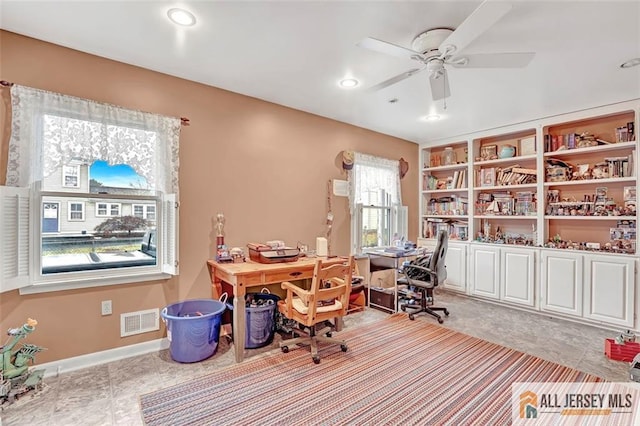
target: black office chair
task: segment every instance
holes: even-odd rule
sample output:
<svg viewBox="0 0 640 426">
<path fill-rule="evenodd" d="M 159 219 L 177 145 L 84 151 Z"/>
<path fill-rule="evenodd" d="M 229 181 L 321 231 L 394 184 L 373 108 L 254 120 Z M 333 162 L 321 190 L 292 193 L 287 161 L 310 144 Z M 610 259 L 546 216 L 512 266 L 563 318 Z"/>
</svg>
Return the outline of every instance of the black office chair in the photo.
<svg viewBox="0 0 640 426">
<path fill-rule="evenodd" d="M 448 244 L 448 235 L 446 231 L 440 230 L 437 237 L 437 242 L 433 253 L 419 257 L 402 267 L 401 273 L 405 276 L 398 281 L 408 285 L 408 292 L 410 299 L 406 302 L 400 305 L 401 310 L 409 313 L 409 319 L 414 321 L 416 313 L 425 312 L 435 317 L 441 325 L 444 319 L 435 311 L 443 311 L 446 317 L 450 313 L 445 307 L 433 307 L 433 292 L 436 287 L 446 279 L 447 275 L 445 261 Z"/>
</svg>

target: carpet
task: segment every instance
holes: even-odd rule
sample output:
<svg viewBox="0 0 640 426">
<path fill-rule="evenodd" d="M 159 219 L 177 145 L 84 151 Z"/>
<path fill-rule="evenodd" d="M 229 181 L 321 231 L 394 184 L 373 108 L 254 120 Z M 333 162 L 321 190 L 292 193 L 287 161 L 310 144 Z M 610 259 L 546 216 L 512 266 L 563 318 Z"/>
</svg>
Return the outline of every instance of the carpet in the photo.
<svg viewBox="0 0 640 426">
<path fill-rule="evenodd" d="M 321 364 L 313 364 L 307 348 L 293 349 L 287 354 L 277 351 L 265 357 L 246 361 L 182 384 L 142 395 L 140 401 L 143 419 L 146 425 L 241 425 L 276 424 L 280 425 L 387 424 L 465 424 L 511 424 L 511 383 L 541 381 L 595 382 L 602 380 L 597 377 L 424 321 L 409 321 L 406 314 L 398 313 L 374 323 L 343 331 L 338 335 L 348 340 L 349 351 L 343 354 L 338 346 L 320 347 Z"/>
</svg>

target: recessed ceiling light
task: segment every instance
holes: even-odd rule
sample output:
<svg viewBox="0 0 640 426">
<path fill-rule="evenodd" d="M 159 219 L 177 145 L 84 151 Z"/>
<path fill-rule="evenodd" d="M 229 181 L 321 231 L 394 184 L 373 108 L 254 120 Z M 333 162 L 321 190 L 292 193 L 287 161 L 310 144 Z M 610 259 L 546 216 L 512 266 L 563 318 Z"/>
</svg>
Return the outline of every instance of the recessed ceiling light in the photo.
<svg viewBox="0 0 640 426">
<path fill-rule="evenodd" d="M 640 65 L 640 58 L 634 58 L 625 62 L 620 65 L 620 68 L 630 68 L 635 66 Z"/>
<path fill-rule="evenodd" d="M 424 121 L 436 121 L 441 119 L 440 115 L 436 114 L 430 114 L 425 116 L 421 119 Z"/>
<path fill-rule="evenodd" d="M 173 8 L 167 11 L 167 15 L 170 20 L 176 24 L 183 26 L 193 26 L 196 22 L 195 16 L 191 13 L 183 9 L 177 8 Z"/>
<path fill-rule="evenodd" d="M 351 88 L 355 87 L 359 84 L 358 80 L 350 78 L 348 79 L 344 79 L 339 82 L 340 87 L 345 88 Z"/>
</svg>

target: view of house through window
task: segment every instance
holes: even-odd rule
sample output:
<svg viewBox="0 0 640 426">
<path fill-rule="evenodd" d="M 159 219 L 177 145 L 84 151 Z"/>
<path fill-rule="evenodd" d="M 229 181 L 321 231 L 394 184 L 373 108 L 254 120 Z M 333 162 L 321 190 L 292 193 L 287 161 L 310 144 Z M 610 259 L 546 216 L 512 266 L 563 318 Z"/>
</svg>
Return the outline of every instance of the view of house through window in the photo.
<svg viewBox="0 0 640 426">
<path fill-rule="evenodd" d="M 156 215 L 158 202 L 145 179 L 130 166 L 125 164 L 112 165 L 100 160 L 91 162 L 74 159 L 71 165 L 63 164 L 60 169 L 63 179 L 53 173 L 43 179 L 41 253 L 43 274 L 138 266 L 156 265 L 155 248 L 149 249 L 149 239 L 155 241 Z"/>
</svg>

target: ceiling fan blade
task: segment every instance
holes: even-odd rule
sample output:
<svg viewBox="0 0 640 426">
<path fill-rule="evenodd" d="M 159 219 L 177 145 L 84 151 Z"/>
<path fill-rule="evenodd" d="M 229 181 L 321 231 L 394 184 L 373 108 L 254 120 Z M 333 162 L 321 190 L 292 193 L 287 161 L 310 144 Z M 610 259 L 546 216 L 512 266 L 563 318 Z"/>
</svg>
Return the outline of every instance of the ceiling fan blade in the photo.
<svg viewBox="0 0 640 426">
<path fill-rule="evenodd" d="M 447 62 L 447 64 L 451 65 L 457 68 L 521 68 L 527 66 L 536 54 L 534 53 L 497 53 L 495 54 L 476 54 L 464 55 Z"/>
<path fill-rule="evenodd" d="M 480 6 L 473 11 L 471 15 L 464 20 L 440 45 L 439 50 L 444 55 L 446 51 L 446 47 L 454 45 L 456 53 L 461 51 L 469 44 L 498 21 L 507 13 L 511 10 L 512 6 L 511 2 L 507 1 L 503 1 L 485 0 Z"/>
<path fill-rule="evenodd" d="M 358 46 L 382 53 L 402 58 L 418 60 L 424 59 L 421 54 L 410 49 L 400 46 L 384 41 L 369 37 L 357 43 Z"/>
<path fill-rule="evenodd" d="M 416 68 L 402 73 L 384 81 L 373 86 L 368 90 L 372 91 L 376 91 L 397 83 L 409 77 L 426 69 L 426 67 L 421 68 Z"/>
<path fill-rule="evenodd" d="M 451 95 L 449 85 L 448 76 L 445 68 L 442 75 L 437 78 L 430 77 L 429 79 L 431 90 L 433 100 L 438 100 L 446 98 Z"/>
</svg>

